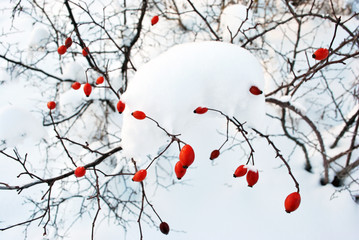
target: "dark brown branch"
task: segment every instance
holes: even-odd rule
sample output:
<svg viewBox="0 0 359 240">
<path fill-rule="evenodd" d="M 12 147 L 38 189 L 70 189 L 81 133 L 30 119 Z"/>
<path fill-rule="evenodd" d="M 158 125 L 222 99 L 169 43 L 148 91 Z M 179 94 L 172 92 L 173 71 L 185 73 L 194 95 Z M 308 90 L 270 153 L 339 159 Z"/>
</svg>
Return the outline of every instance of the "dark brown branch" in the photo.
<svg viewBox="0 0 359 240">
<path fill-rule="evenodd" d="M 359 114 L 359 109 L 346 123 L 343 128 L 340 132 L 338 136 L 336 138 L 332 145 L 330 147 L 331 149 L 335 148 L 340 140 L 344 135 L 350 128 L 351 126 L 355 121 L 355 120 Z"/>
<path fill-rule="evenodd" d="M 317 128 L 315 124 L 305 115 L 293 106 L 288 102 L 282 102 L 276 99 L 272 98 L 266 98 L 266 102 L 275 104 L 276 105 L 281 107 L 282 108 L 287 108 L 299 115 L 311 128 L 315 134 L 317 138 L 320 148 L 320 152 L 322 156 L 323 162 L 324 172 L 324 176 L 323 183 L 325 184 L 329 182 L 329 164 L 326 153 L 324 142 L 320 132 Z"/>
<path fill-rule="evenodd" d="M 11 186 L 1 187 L 0 185 L 0 190 L 14 190 L 21 191 L 24 189 L 26 189 L 39 184 L 43 184 L 45 183 L 49 185 L 53 184 L 55 182 L 63 179 L 73 175 L 74 174 L 74 170 L 64 174 L 51 178 L 39 180 L 31 183 L 26 184 L 19 186 Z M 92 162 L 84 166 L 86 169 L 89 168 L 96 166 L 102 162 L 107 158 L 117 152 L 121 151 L 122 147 L 119 146 L 109 151 L 98 158 Z"/>
<path fill-rule="evenodd" d="M 63 79 L 47 72 L 41 69 L 34 67 L 31 66 L 23 63 L 19 61 L 14 60 L 9 58 L 5 55 L 0 54 L 0 58 L 1 58 L 5 60 L 10 63 L 12 63 L 16 65 L 20 66 L 28 70 L 35 71 L 33 72 L 38 72 L 46 76 L 47 77 L 52 78 L 58 81 L 63 82 L 75 82 L 74 80 L 68 79 Z"/>
<path fill-rule="evenodd" d="M 193 3 L 189 0 L 186 1 L 191 5 L 191 6 L 194 12 L 196 12 L 205 23 L 209 29 L 210 31 L 214 36 L 216 41 L 220 41 L 221 40 L 219 36 L 217 34 L 213 29 L 208 21 L 196 8 Z"/>
<path fill-rule="evenodd" d="M 279 157 L 285 165 L 288 171 L 288 173 L 291 177 L 295 184 L 295 186 L 297 189 L 298 194 L 300 190 L 299 188 L 299 184 L 293 174 L 291 168 L 288 163 L 284 158 L 280 151 L 270 139 L 268 135 L 265 135 L 257 130 L 253 128 L 251 129 L 257 133 L 257 134 L 266 139 L 267 139 L 268 144 L 272 146 L 272 147 L 276 152 L 276 158 Z"/>
</svg>

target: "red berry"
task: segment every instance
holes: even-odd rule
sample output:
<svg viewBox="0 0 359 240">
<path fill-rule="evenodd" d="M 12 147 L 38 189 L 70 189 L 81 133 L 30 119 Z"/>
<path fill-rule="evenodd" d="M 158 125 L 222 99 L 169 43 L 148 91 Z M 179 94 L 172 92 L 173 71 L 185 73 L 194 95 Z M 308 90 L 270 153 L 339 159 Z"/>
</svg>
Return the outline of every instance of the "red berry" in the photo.
<svg viewBox="0 0 359 240">
<path fill-rule="evenodd" d="M 297 192 L 293 192 L 286 197 L 284 205 L 285 205 L 285 211 L 288 213 L 295 211 L 299 206 L 301 201 L 301 197 L 299 193 Z"/>
<path fill-rule="evenodd" d="M 194 111 L 194 113 L 199 114 L 203 114 L 207 112 L 208 110 L 209 109 L 205 107 L 201 108 L 203 107 L 197 107 Z"/>
<path fill-rule="evenodd" d="M 154 16 L 151 20 L 151 24 L 152 26 L 156 24 L 159 20 L 159 16 L 155 15 L 157 16 Z"/>
<path fill-rule="evenodd" d="M 263 93 L 259 88 L 255 86 L 251 86 L 249 90 L 251 94 L 252 93 L 254 95 L 259 95 Z"/>
<path fill-rule="evenodd" d="M 178 161 L 175 166 L 175 173 L 177 177 L 178 180 L 180 180 L 185 174 L 187 170 L 186 168 L 183 168 L 183 166 L 181 162 L 179 161 Z"/>
<path fill-rule="evenodd" d="M 85 167 L 81 166 L 79 167 L 77 167 L 74 172 L 75 176 L 78 177 L 83 177 L 85 175 L 86 171 Z"/>
<path fill-rule="evenodd" d="M 329 50 L 325 48 L 321 48 L 317 49 L 313 54 L 312 57 L 317 60 L 323 60 L 327 58 L 329 54 Z"/>
<path fill-rule="evenodd" d="M 249 187 L 253 187 L 257 182 L 259 177 L 258 170 L 248 169 L 248 172 L 246 178 L 247 182 Z"/>
<path fill-rule="evenodd" d="M 82 54 L 85 58 L 87 56 L 89 52 L 89 48 L 87 47 L 85 47 L 84 49 L 83 47 Z"/>
<path fill-rule="evenodd" d="M 170 230 L 169 225 L 165 222 L 161 222 L 160 226 L 160 230 L 163 234 L 167 235 L 168 234 Z"/>
<path fill-rule="evenodd" d="M 90 96 L 92 90 L 92 86 L 88 83 L 87 82 L 84 86 L 84 89 L 83 87 L 85 95 L 88 97 Z"/>
<path fill-rule="evenodd" d="M 53 101 L 49 101 L 47 104 L 47 106 L 50 110 L 55 109 L 56 105 L 57 104 Z"/>
<path fill-rule="evenodd" d="M 195 154 L 192 147 L 191 146 L 187 144 L 181 150 L 179 155 L 179 159 L 183 167 L 183 168 L 187 168 L 193 163 L 195 158 Z"/>
<path fill-rule="evenodd" d="M 214 160 L 215 159 L 220 155 L 220 151 L 218 150 L 213 150 L 210 155 L 210 160 Z"/>
<path fill-rule="evenodd" d="M 75 90 L 77 90 L 81 87 L 81 83 L 77 82 L 76 82 L 72 84 L 72 88 Z"/>
<path fill-rule="evenodd" d="M 241 177 L 245 175 L 247 172 L 247 167 L 245 165 L 241 165 L 234 171 L 236 172 L 232 175 L 236 178 L 237 177 Z"/>
<path fill-rule="evenodd" d="M 66 38 L 65 43 L 66 48 L 67 48 L 71 47 L 72 43 L 72 41 L 71 37 L 67 37 L 69 38 Z"/>
<path fill-rule="evenodd" d="M 62 55 L 66 53 L 67 49 L 65 45 L 61 45 L 58 49 L 57 52 L 58 50 L 58 54 Z"/>
<path fill-rule="evenodd" d="M 137 171 L 132 179 L 132 181 L 140 182 L 144 180 L 146 177 L 147 173 L 148 172 L 144 169 Z"/>
<path fill-rule="evenodd" d="M 117 104 L 117 109 L 119 113 L 122 113 L 124 110 L 126 105 L 125 104 L 125 103 L 120 100 Z"/>
<path fill-rule="evenodd" d="M 146 114 L 144 112 L 140 111 L 134 111 L 136 112 L 132 112 L 132 116 L 137 119 L 140 120 L 142 120 L 146 118 Z"/>
<path fill-rule="evenodd" d="M 104 78 L 105 77 L 101 76 L 97 78 L 96 82 L 97 86 L 98 84 L 102 84 L 104 82 Z"/>
</svg>

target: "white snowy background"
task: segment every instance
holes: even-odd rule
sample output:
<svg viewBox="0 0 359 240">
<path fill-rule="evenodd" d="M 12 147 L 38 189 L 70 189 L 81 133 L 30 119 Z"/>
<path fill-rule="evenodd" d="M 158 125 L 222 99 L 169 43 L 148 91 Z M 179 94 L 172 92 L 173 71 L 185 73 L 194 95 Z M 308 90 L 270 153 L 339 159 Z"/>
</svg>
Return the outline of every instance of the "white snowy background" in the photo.
<svg viewBox="0 0 359 240">
<path fill-rule="evenodd" d="M 304 159 L 300 151 L 292 152 L 292 143 L 276 138 L 275 142 L 285 155 L 291 154 L 291 168 L 300 185 L 302 201 L 298 210 L 288 215 L 284 210 L 284 198 L 296 189 L 285 168 L 265 140 L 258 138 L 253 141 L 256 166 L 259 170 L 259 182 L 252 188 L 248 188 L 244 178 L 233 178 L 233 173 L 237 166 L 246 162 L 247 158 L 241 149 L 246 147 L 243 143 L 225 151 L 213 163 L 208 159 L 211 151 L 219 147 L 225 139 L 226 121 L 220 115 L 210 112 L 203 115 L 194 115 L 193 110 L 200 105 L 217 108 L 228 114 L 248 122 L 245 126 L 254 126 L 263 131 L 280 132 L 280 127 L 276 120 L 263 116 L 276 110 L 265 105 L 263 96 L 253 96 L 247 91 L 252 84 L 265 91 L 272 88 L 269 75 L 262 76 L 262 68 L 253 55 L 238 47 L 225 43 L 200 43 L 177 46 L 162 54 L 167 49 L 165 41 L 159 48 L 155 43 L 148 49 L 146 58 L 153 60 L 144 65 L 142 56 L 135 56 L 134 60 L 140 67 L 122 98 L 127 105 L 123 115 L 113 114 L 110 118 L 115 123 L 113 127 L 122 126 L 121 132 L 116 132 L 122 139 L 124 150 L 118 157 L 134 156 L 141 167 L 148 165 L 149 157 L 154 157 L 170 140 L 150 120 L 134 120 L 130 114 L 134 110 L 141 110 L 156 120 L 171 133 L 181 133 L 180 139 L 194 146 L 196 157 L 195 161 L 182 180 L 183 184 L 175 184 L 167 189 L 156 186 L 155 168 L 150 168 L 145 185 L 148 196 L 163 220 L 170 224 L 171 231 L 167 237 L 154 227 L 142 223 L 144 239 L 214 239 L 359 239 L 359 207 L 345 190 L 334 195 L 336 189 L 331 185 L 323 186 L 319 184 L 319 174 L 312 174 L 304 170 Z M 16 147 L 22 155 L 28 152 L 30 165 L 40 173 L 44 165 L 51 166 L 53 170 L 46 176 L 53 176 L 65 169 L 70 170 L 72 165 L 64 166 L 55 162 L 57 152 L 46 153 L 45 142 L 54 138 L 53 127 L 42 127 L 42 120 L 47 114 L 46 104 L 51 98 L 51 89 L 42 89 L 41 81 L 36 85 L 29 83 L 21 75 L 15 77 L 1 69 L 0 76 L 0 137 L 10 149 Z M 16 192 L 0 192 L 0 226 L 25 220 L 33 208 L 23 204 L 22 195 L 41 196 L 36 187 L 25 191 L 19 196 Z M 33 26 L 26 18 L 20 19 L 22 30 L 15 36 L 8 36 L 26 50 L 28 61 L 41 55 L 38 47 L 46 44 L 48 32 L 43 26 Z M 138 226 L 135 221 L 130 223 L 126 232 L 110 220 L 97 223 L 96 239 L 139 239 Z M 70 88 L 69 83 L 58 98 L 57 112 L 66 115 L 87 98 Z M 85 214 L 82 220 L 73 224 L 72 228 L 61 230 L 66 239 L 90 239 L 92 218 Z M 17 178 L 15 173 L 21 172 L 19 165 L 0 155 L 0 177 L 16 185 L 30 181 L 29 177 Z M 237 5 L 224 12 L 221 25 L 234 29 L 245 17 L 245 7 Z M 83 82 L 85 78 L 83 72 L 86 65 L 80 55 L 75 63 L 65 65 L 63 78 L 70 77 Z M 90 129 L 99 123 L 90 117 L 84 125 L 74 130 L 76 140 L 91 136 Z M 319 47 L 332 36 L 332 31 L 323 26 L 316 34 L 323 36 L 312 42 L 313 47 Z M 35 223 L 28 230 L 28 239 L 52 239 L 51 234 L 42 238 L 42 228 Z M 0 233 L 0 239 L 24 239 L 24 233 L 15 228 Z M 69 226 L 75 217 L 80 203 L 74 202 L 64 210 Z M 270 33 L 268 41 L 285 51 L 280 30 Z M 312 161 L 314 173 L 322 171 L 321 161 L 314 156 Z M 105 95 L 105 90 L 96 87 L 89 99 L 95 99 Z M 0 18 L 0 27 L 5 28 L 10 27 L 10 19 L 2 14 Z M 154 33 L 163 31 L 168 27 L 161 21 L 153 29 Z M 274 59 L 266 66 L 275 68 L 281 65 L 280 59 Z M 189 27 L 197 18 L 189 16 L 182 21 Z M 176 158 L 163 165 L 172 172 Z M 168 152 L 168 156 L 177 156 L 179 148 L 173 147 Z M 319 22 L 307 22 L 302 31 L 309 29 Z M 295 106 L 305 108 L 305 103 L 292 101 Z M 355 28 L 359 23 L 356 19 L 347 27 Z M 42 159 L 49 156 L 53 161 L 45 164 Z M 223 38 L 228 40 L 228 32 L 223 32 Z M 126 163 L 120 162 L 114 172 Z M 250 19 L 247 28 L 256 20 Z M 85 163 L 91 160 L 85 158 L 80 160 Z M 92 147 L 101 146 L 94 141 Z M 134 186 L 138 183 L 129 182 L 129 186 Z M 47 63 L 47 68 L 51 69 L 52 63 Z M 228 145 L 238 143 L 229 141 Z M 166 181 L 171 184 L 173 178 Z M 54 63 L 59 60 L 54 56 Z"/>
</svg>

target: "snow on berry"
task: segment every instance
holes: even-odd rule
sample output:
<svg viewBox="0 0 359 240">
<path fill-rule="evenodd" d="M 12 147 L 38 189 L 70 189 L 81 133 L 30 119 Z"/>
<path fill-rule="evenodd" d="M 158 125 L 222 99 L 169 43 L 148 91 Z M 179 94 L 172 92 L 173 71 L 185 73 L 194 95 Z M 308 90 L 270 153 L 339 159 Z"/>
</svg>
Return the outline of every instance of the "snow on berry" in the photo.
<svg viewBox="0 0 359 240">
<path fill-rule="evenodd" d="M 253 169 L 253 167 L 249 168 L 248 169 L 248 170 L 246 178 L 248 185 L 248 187 L 253 187 L 257 182 L 259 178 L 259 174 L 257 169 Z"/>
<path fill-rule="evenodd" d="M 245 175 L 246 175 L 247 171 L 247 166 L 245 165 L 241 165 L 235 170 L 235 174 L 234 172 L 233 177 L 241 177 Z"/>
</svg>

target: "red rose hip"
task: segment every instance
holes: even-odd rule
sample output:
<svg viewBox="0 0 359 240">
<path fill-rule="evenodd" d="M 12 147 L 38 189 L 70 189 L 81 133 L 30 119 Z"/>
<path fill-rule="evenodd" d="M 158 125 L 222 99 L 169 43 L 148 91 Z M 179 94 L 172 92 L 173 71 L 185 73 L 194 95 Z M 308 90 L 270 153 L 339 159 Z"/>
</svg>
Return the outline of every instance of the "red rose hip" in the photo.
<svg viewBox="0 0 359 240">
<path fill-rule="evenodd" d="M 55 109 L 56 105 L 57 104 L 53 101 L 49 101 L 47 104 L 47 107 L 51 110 Z"/>
<path fill-rule="evenodd" d="M 179 159 L 183 167 L 183 168 L 187 168 L 193 163 L 195 158 L 195 154 L 192 147 L 191 146 L 187 144 L 181 150 L 179 155 Z"/>
<path fill-rule="evenodd" d="M 74 172 L 75 176 L 79 178 L 79 177 L 83 177 L 85 175 L 86 171 L 85 167 L 81 166 L 79 167 L 77 167 Z"/>
<path fill-rule="evenodd" d="M 301 197 L 299 193 L 298 192 L 294 192 L 290 194 L 286 197 L 284 204 L 285 206 L 285 211 L 288 213 L 295 211 L 299 206 L 301 201 Z"/>
<path fill-rule="evenodd" d="M 137 171 L 132 179 L 132 181 L 139 182 L 143 181 L 145 179 L 147 175 L 147 171 L 144 169 Z"/>
</svg>

